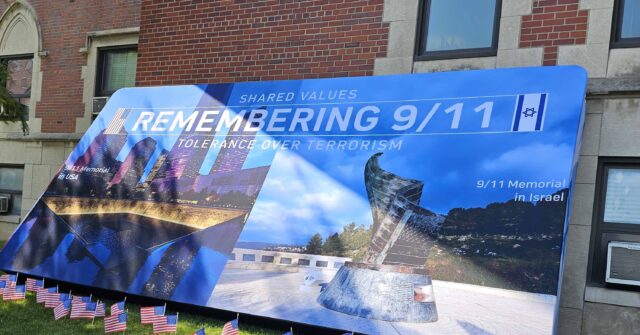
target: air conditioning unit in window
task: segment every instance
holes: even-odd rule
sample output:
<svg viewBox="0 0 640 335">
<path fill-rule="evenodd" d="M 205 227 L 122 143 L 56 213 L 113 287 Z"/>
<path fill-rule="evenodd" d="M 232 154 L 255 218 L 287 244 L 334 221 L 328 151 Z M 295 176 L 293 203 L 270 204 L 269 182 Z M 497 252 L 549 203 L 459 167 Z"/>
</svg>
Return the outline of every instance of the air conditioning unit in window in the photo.
<svg viewBox="0 0 640 335">
<path fill-rule="evenodd" d="M 6 194 L 0 194 L 0 214 L 5 214 L 9 212 L 9 208 L 11 196 Z"/>
<path fill-rule="evenodd" d="M 99 114 L 99 113 L 103 108 L 106 104 L 109 98 L 110 97 L 95 97 L 93 98 L 92 107 L 92 114 L 95 116 Z"/>
<path fill-rule="evenodd" d="M 605 281 L 608 283 L 621 284 L 640 286 L 640 243 L 612 241 L 608 243 L 607 265 Z"/>
</svg>

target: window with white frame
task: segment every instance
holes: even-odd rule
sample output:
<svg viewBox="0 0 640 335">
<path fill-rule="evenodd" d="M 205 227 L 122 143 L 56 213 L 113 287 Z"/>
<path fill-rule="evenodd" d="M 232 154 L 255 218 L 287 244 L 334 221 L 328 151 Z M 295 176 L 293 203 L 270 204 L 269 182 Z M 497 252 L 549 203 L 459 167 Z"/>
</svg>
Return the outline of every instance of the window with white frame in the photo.
<svg viewBox="0 0 640 335">
<path fill-rule="evenodd" d="M 623 242 L 640 243 L 640 159 L 627 157 L 621 158 L 601 157 L 599 161 L 597 182 L 596 187 L 595 212 L 592 224 L 592 236 L 590 258 L 590 284 L 600 286 L 617 286 L 617 284 L 605 284 L 605 276 L 607 263 L 608 245 L 612 242 Z M 638 288 L 624 287 L 626 289 L 638 290 Z"/>
<path fill-rule="evenodd" d="M 0 166 L 0 197 L 8 198 L 8 205 L 5 211 L 0 211 L 0 216 L 13 215 L 19 216 L 21 212 L 22 196 L 22 189 L 24 174 L 24 170 L 22 166 Z"/>
<path fill-rule="evenodd" d="M 422 0 L 420 8 L 418 34 L 418 41 L 416 47 L 416 60 L 423 60 L 456 58 L 490 56 L 496 56 L 497 48 L 501 0 Z"/>
</svg>

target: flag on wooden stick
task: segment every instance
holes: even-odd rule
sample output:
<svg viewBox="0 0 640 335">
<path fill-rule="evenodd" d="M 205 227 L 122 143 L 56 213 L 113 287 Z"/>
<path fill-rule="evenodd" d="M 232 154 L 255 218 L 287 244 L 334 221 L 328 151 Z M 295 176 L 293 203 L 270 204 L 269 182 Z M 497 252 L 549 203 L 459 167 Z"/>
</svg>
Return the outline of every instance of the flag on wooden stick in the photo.
<svg viewBox="0 0 640 335">
<path fill-rule="evenodd" d="M 58 320 L 65 317 L 69 314 L 71 305 L 71 301 L 70 300 L 66 300 L 62 302 L 58 305 L 58 306 L 54 308 L 54 316 L 55 320 Z"/>
<path fill-rule="evenodd" d="M 156 319 L 153 325 L 153 334 L 168 333 L 177 333 L 178 318 L 178 314 L 174 315 L 166 315 Z"/>
<path fill-rule="evenodd" d="M 33 278 L 27 278 L 27 279 L 25 283 L 27 291 L 33 292 L 37 292 L 37 290 L 43 288 L 44 286 L 44 279 L 40 280 L 37 280 Z"/>
<path fill-rule="evenodd" d="M 5 291 L 3 295 L 3 300 L 21 300 L 26 298 L 26 289 L 25 285 L 18 285 L 14 287 L 5 288 Z"/>
<path fill-rule="evenodd" d="M 124 332 L 127 328 L 127 312 L 123 312 L 116 315 L 109 316 L 104 318 L 104 327 L 105 333 Z"/>
<path fill-rule="evenodd" d="M 159 306 L 143 307 L 140 309 L 141 321 L 142 324 L 153 324 L 157 319 L 161 319 L 165 314 L 166 304 L 163 306 Z"/>
</svg>

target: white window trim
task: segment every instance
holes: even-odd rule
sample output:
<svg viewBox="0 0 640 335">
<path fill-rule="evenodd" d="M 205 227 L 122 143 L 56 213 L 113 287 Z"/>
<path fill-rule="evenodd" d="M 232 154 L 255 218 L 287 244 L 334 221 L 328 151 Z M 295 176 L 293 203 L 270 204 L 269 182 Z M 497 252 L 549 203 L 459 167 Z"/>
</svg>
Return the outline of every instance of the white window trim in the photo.
<svg viewBox="0 0 640 335">
<path fill-rule="evenodd" d="M 0 57 L 22 56 L 31 54 L 33 55 L 32 80 L 31 93 L 29 106 L 29 119 L 28 123 L 31 133 L 40 133 L 42 120 L 36 117 L 36 104 L 41 100 L 42 73 L 40 69 L 41 58 L 46 57 L 47 52 L 42 49 L 42 37 L 39 20 L 35 11 L 25 0 L 17 0 L 10 5 L 0 18 Z M 25 46 L 30 44 L 9 45 L 7 41 L 12 30 L 19 22 L 25 24 L 29 29 L 29 33 L 31 39 L 31 49 L 25 49 Z M 22 133 L 22 127 L 19 122 L 7 124 L 0 122 L 0 133 L 15 132 Z"/>
<path fill-rule="evenodd" d="M 128 28 L 91 32 L 87 34 L 87 39 L 86 46 L 78 51 L 82 53 L 86 53 L 87 59 L 86 66 L 82 66 L 83 92 L 83 101 L 85 108 L 83 116 L 76 120 L 76 133 L 83 133 L 88 129 L 92 122 L 92 115 L 93 99 L 95 95 L 98 57 L 99 48 L 113 47 L 129 45 L 137 45 L 138 41 L 139 27 Z"/>
</svg>

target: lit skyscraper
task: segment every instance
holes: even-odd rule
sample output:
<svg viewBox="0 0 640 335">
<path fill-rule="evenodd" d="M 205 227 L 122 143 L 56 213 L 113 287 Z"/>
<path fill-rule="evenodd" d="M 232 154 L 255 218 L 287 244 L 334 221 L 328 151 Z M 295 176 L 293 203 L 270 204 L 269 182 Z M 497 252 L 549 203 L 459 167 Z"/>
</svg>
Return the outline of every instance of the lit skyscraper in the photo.
<svg viewBox="0 0 640 335">
<path fill-rule="evenodd" d="M 156 142 L 153 138 L 147 137 L 134 145 L 124 161 L 109 183 L 109 187 L 116 184 L 124 183 L 125 186 L 132 188 L 136 185 L 144 173 L 145 168 L 156 148 Z"/>
<path fill-rule="evenodd" d="M 250 151 L 249 146 L 250 142 L 255 139 L 256 131 L 244 131 L 247 124 L 246 119 L 243 119 L 237 131 L 230 129 L 225 140 L 228 146 L 221 148 L 215 162 L 210 171 L 210 175 L 219 172 L 229 172 L 241 170 Z"/>
<path fill-rule="evenodd" d="M 165 161 L 166 161 L 168 155 L 167 151 L 163 149 L 160 155 L 157 159 L 152 168 L 147 176 L 146 180 L 141 184 L 138 185 L 138 188 L 142 188 L 143 189 L 148 188 L 160 170 L 163 166 Z"/>
<path fill-rule="evenodd" d="M 197 141 L 200 143 L 213 140 L 216 132 L 205 133 L 197 132 L 193 129 L 181 134 L 174 145 L 171 149 L 163 165 L 155 176 L 157 180 L 163 178 L 169 179 L 192 178 L 196 178 L 209 150 L 207 146 L 193 147 L 185 148 L 184 143 Z M 224 103 L 227 99 L 230 89 L 230 85 L 209 85 L 206 93 L 199 102 L 197 108 L 224 108 Z M 199 123 L 200 119 L 196 119 L 195 124 Z"/>
</svg>

